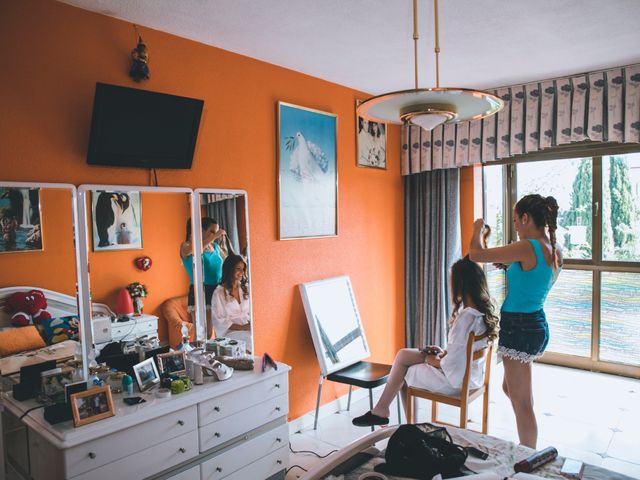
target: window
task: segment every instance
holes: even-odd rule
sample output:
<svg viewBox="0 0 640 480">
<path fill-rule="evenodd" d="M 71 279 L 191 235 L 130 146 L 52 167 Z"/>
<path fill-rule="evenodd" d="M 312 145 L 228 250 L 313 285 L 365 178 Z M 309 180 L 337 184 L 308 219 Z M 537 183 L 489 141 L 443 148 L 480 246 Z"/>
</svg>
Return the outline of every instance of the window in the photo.
<svg viewBox="0 0 640 480">
<path fill-rule="evenodd" d="M 640 153 L 626 153 L 618 155 L 598 155 L 554 160 L 532 161 L 509 165 L 492 165 L 483 167 L 485 220 L 494 230 L 492 245 L 500 245 L 515 240 L 515 233 L 512 228 L 513 206 L 521 196 L 531 193 L 555 196 L 559 205 L 557 239 L 564 256 L 564 267 L 545 304 L 551 339 L 543 361 L 640 377 L 640 337 L 637 333 L 640 326 Z M 487 274 L 491 291 L 498 305 L 502 304 L 506 287 L 504 273 L 487 266 Z"/>
</svg>

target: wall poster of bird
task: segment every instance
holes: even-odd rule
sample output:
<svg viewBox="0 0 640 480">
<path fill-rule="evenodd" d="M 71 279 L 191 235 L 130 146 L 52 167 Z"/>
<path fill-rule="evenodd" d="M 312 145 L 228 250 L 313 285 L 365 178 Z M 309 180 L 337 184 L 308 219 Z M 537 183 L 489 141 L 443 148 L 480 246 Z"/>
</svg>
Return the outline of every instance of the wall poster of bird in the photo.
<svg viewBox="0 0 640 480">
<path fill-rule="evenodd" d="M 141 212 L 141 197 L 140 192 L 91 191 L 93 251 L 102 251 L 136 249 L 142 249 Z"/>
<path fill-rule="evenodd" d="M 279 238 L 283 240 L 337 235 L 337 140 L 337 115 L 286 103 L 278 102 L 278 165 L 279 179 L 278 192 Z"/>
</svg>

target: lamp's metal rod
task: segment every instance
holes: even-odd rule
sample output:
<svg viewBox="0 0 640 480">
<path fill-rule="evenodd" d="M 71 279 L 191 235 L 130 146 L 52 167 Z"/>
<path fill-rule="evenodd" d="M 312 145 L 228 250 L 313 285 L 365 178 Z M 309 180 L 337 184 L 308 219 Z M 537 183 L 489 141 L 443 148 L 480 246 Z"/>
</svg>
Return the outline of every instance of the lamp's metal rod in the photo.
<svg viewBox="0 0 640 480">
<path fill-rule="evenodd" d="M 417 4 L 417 0 L 413 0 L 413 29 L 414 51 L 414 63 L 415 85 L 415 89 L 419 89 L 418 82 L 418 41 L 419 37 L 418 32 L 418 27 Z"/>
<path fill-rule="evenodd" d="M 435 55 L 436 77 L 436 86 L 438 89 L 440 85 L 439 82 L 439 55 L 440 51 L 439 40 L 439 31 L 438 8 L 438 0 L 434 0 L 434 12 L 435 34 Z"/>
</svg>

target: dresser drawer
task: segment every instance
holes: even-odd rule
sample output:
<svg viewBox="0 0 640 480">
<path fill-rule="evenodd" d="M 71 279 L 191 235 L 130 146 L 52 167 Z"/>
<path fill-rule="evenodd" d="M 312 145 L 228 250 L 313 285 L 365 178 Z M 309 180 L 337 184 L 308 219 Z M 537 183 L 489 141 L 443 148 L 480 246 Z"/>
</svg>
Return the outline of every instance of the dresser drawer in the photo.
<svg viewBox="0 0 640 480">
<path fill-rule="evenodd" d="M 166 480 L 201 480 L 200 470 L 200 466 L 196 464 L 196 466 L 167 478 Z"/>
<path fill-rule="evenodd" d="M 288 467 L 289 455 L 288 447 L 286 446 L 270 454 L 223 478 L 226 480 L 263 480 Z"/>
<path fill-rule="evenodd" d="M 179 436 L 187 432 L 193 431 L 197 438 L 197 411 L 196 406 L 192 406 L 160 417 L 130 428 L 100 438 L 69 449 L 65 451 L 65 457 L 67 476 L 72 477 L 96 468 L 132 454 L 143 449 Z"/>
<path fill-rule="evenodd" d="M 112 341 L 119 341 L 123 339 L 129 340 L 133 340 L 137 337 L 145 334 L 156 336 L 157 334 L 157 318 L 149 318 L 143 320 L 141 319 L 135 322 L 132 321 L 120 323 L 116 322 L 112 324 L 112 329 L 111 333 Z"/>
<path fill-rule="evenodd" d="M 284 424 L 276 428 L 241 444 L 203 463 L 201 468 L 201 476 L 202 480 L 219 480 L 253 462 L 287 445 L 288 445 L 288 425 Z"/>
<path fill-rule="evenodd" d="M 185 434 L 112 462 L 73 478 L 73 480 L 88 480 L 143 479 L 198 456 L 198 437 L 196 431 L 192 431 Z"/>
<path fill-rule="evenodd" d="M 206 451 L 273 420 L 287 414 L 288 410 L 288 396 L 286 393 L 277 397 L 265 400 L 260 403 L 242 411 L 215 422 L 199 428 L 200 448 L 202 453 Z"/>
<path fill-rule="evenodd" d="M 279 375 L 218 397 L 211 400 L 200 403 L 198 407 L 198 422 L 200 426 L 206 425 L 217 420 L 227 418 L 228 416 L 257 404 L 266 400 L 283 394 L 288 391 L 288 375 L 286 371 Z"/>
</svg>

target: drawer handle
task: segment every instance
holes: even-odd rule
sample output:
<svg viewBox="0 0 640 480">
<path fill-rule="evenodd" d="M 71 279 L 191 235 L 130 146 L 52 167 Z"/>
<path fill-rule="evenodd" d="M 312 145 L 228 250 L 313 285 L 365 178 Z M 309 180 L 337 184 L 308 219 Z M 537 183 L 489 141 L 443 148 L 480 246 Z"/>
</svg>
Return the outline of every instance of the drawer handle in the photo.
<svg viewBox="0 0 640 480">
<path fill-rule="evenodd" d="M 283 463 L 282 460 L 277 460 L 276 464 L 277 463 L 279 465 L 281 465 Z"/>
<path fill-rule="evenodd" d="M 218 438 L 222 435 L 218 432 L 215 432 L 214 435 L 214 436 Z"/>
<path fill-rule="evenodd" d="M 181 447 L 180 449 L 179 447 L 179 452 L 182 453 L 186 453 L 186 449 Z"/>
<path fill-rule="evenodd" d="M 221 407 L 215 406 L 213 410 L 217 412 L 220 412 L 221 409 L 219 408 Z"/>
<path fill-rule="evenodd" d="M 278 437 L 277 439 L 276 437 L 276 442 L 281 443 L 282 441 L 282 439 Z"/>
<path fill-rule="evenodd" d="M 281 409 L 280 407 L 275 407 L 275 410 L 279 412 Z"/>
<path fill-rule="evenodd" d="M 216 467 L 216 471 L 218 472 L 222 472 L 224 470 L 220 467 Z"/>
<path fill-rule="evenodd" d="M 183 426 L 184 426 L 184 421 L 182 420 L 178 420 L 178 425 Z"/>
<path fill-rule="evenodd" d="M 96 458 L 96 454 L 93 452 L 89 452 L 88 456 L 90 457 L 88 458 L 94 459 Z"/>
<path fill-rule="evenodd" d="M 280 388 L 280 384 L 276 383 L 275 386 L 275 388 Z"/>
</svg>

